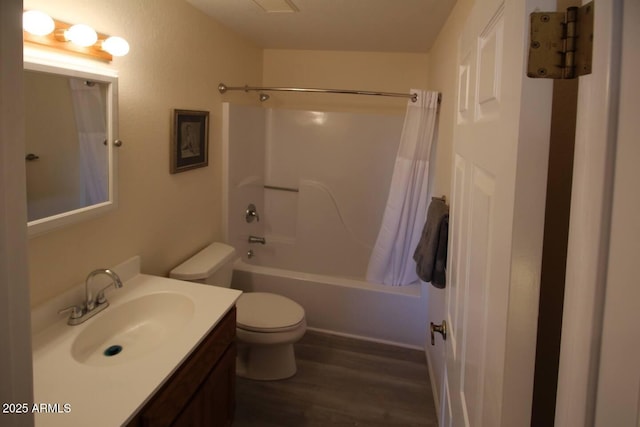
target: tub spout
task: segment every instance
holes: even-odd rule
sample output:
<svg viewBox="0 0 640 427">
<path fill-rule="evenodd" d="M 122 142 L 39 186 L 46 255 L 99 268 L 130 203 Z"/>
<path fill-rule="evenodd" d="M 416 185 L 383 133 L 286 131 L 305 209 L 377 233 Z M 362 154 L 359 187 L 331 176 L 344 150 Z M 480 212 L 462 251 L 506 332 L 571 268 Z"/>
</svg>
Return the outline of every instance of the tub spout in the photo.
<svg viewBox="0 0 640 427">
<path fill-rule="evenodd" d="M 251 234 L 248 238 L 248 242 L 251 243 L 267 244 L 266 243 L 266 241 L 264 237 L 252 236 Z"/>
</svg>

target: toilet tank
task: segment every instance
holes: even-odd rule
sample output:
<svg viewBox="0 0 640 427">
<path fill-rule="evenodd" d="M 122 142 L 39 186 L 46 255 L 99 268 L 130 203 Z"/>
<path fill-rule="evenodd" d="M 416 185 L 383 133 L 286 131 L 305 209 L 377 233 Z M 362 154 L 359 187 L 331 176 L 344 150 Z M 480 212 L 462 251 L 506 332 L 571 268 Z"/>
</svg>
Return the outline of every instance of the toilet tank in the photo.
<svg viewBox="0 0 640 427">
<path fill-rule="evenodd" d="M 230 288 L 233 269 L 233 264 L 235 260 L 235 249 L 231 246 L 218 242 L 214 242 L 175 268 L 170 273 L 170 277 L 175 279 L 207 284 L 222 287 Z"/>
</svg>

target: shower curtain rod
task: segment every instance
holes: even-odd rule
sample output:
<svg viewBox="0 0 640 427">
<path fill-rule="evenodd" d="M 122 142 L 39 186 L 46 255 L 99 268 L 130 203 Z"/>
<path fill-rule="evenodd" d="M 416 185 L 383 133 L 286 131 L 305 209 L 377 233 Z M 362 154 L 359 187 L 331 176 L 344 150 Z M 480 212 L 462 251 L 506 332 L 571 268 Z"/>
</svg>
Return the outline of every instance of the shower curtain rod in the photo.
<svg viewBox="0 0 640 427">
<path fill-rule="evenodd" d="M 412 102 L 417 102 L 417 93 L 401 93 L 387 92 L 365 91 L 355 90 L 333 89 L 308 88 L 286 87 L 252 87 L 247 85 L 243 86 L 233 87 L 226 86 L 224 83 L 220 83 L 218 87 L 219 92 L 222 94 L 230 90 L 242 90 L 246 92 L 251 91 L 277 91 L 300 92 L 329 93 L 346 94 L 369 95 L 376 96 L 399 97 L 410 98 Z M 440 101 L 440 95 L 437 100 Z"/>
</svg>

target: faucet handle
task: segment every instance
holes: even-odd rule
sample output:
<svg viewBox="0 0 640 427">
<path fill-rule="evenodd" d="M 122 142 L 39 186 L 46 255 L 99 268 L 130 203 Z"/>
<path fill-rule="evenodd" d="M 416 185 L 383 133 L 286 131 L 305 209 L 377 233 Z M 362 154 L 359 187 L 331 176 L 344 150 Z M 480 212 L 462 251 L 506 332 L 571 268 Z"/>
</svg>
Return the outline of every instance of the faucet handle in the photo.
<svg viewBox="0 0 640 427">
<path fill-rule="evenodd" d="M 67 307 L 58 311 L 58 314 L 62 314 L 66 312 L 70 312 L 70 314 L 69 318 L 72 319 L 77 319 L 82 317 L 83 315 L 83 311 L 82 307 L 76 305 L 72 305 L 72 306 Z"/>
<path fill-rule="evenodd" d="M 245 212 L 245 219 L 247 223 L 251 223 L 255 219 L 258 223 L 260 220 L 260 218 L 255 205 L 253 204 L 249 204 Z"/>
</svg>

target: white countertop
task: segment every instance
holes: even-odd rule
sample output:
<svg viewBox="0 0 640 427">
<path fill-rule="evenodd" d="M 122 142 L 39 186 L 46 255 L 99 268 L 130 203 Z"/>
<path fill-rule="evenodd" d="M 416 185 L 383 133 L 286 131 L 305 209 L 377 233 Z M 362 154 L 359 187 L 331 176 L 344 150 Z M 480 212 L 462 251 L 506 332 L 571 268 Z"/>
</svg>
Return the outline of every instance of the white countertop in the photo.
<svg viewBox="0 0 640 427">
<path fill-rule="evenodd" d="M 66 316 L 60 316 L 33 335 L 34 398 L 35 404 L 49 404 L 44 413 L 35 413 L 36 426 L 48 427 L 61 426 L 99 426 L 112 427 L 124 424 L 137 412 L 233 306 L 242 292 L 235 290 L 197 284 L 142 274 L 135 274 L 127 279 L 123 277 L 124 287 L 118 290 L 111 289 L 107 296 L 111 305 L 81 325 L 68 326 Z M 175 292 L 188 296 L 195 304 L 193 315 L 179 333 L 160 343 L 152 350 L 120 363 L 107 366 L 93 366 L 76 361 L 71 350 L 75 338 L 103 314 L 143 295 L 164 292 Z M 37 309 L 41 313 L 59 309 L 63 307 L 45 307 Z M 35 319 L 43 315 L 34 313 Z M 55 304 L 60 302 L 55 301 L 44 305 Z"/>
</svg>

